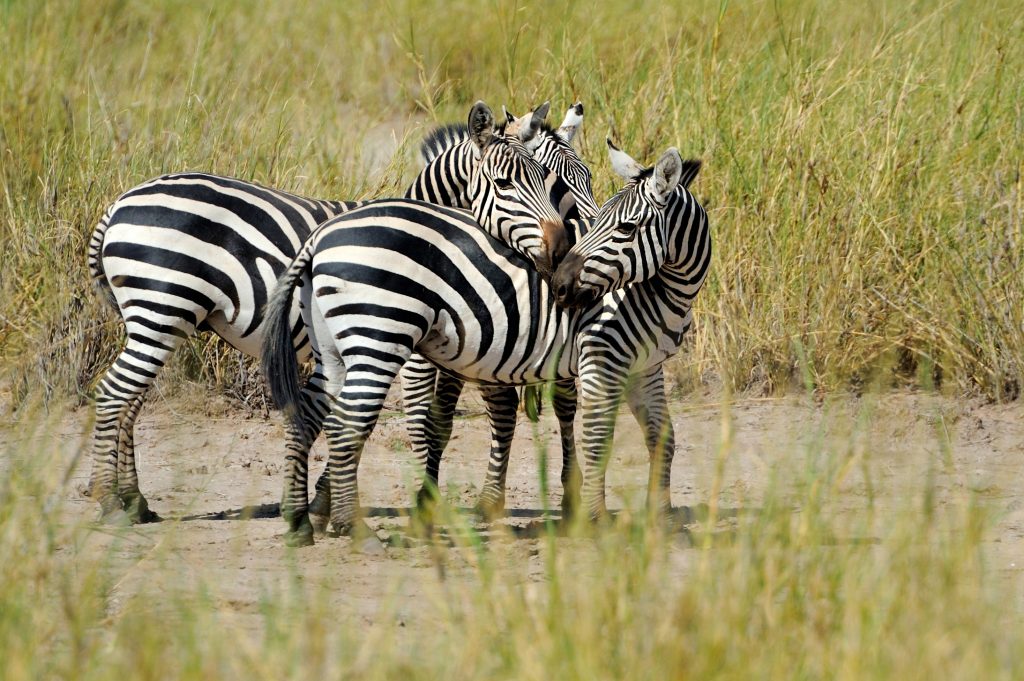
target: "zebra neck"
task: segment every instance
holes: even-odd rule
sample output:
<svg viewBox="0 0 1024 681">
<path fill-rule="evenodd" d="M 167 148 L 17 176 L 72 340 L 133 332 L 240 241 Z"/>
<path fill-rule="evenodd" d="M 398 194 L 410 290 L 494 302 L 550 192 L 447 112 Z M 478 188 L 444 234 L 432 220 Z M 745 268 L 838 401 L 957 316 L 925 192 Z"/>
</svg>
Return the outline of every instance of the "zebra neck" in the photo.
<svg viewBox="0 0 1024 681">
<path fill-rule="evenodd" d="M 568 219 L 564 222 L 567 235 L 570 241 L 570 247 L 580 240 L 590 229 L 594 223 L 595 219 L 588 217 L 586 218 L 578 218 Z"/>
<path fill-rule="evenodd" d="M 680 335 L 688 329 L 691 321 L 690 310 L 694 299 L 705 281 L 710 261 L 711 249 L 707 220 L 698 220 L 691 226 L 686 243 L 691 246 L 676 261 L 664 264 L 656 276 L 644 284 L 650 297 L 657 302 L 661 312 L 666 331 Z"/>
<path fill-rule="evenodd" d="M 419 173 L 405 193 L 405 198 L 418 200 L 442 206 L 468 209 L 472 206 L 469 194 L 469 188 L 471 173 L 475 159 L 472 142 L 466 141 L 445 150 L 430 161 Z"/>
</svg>

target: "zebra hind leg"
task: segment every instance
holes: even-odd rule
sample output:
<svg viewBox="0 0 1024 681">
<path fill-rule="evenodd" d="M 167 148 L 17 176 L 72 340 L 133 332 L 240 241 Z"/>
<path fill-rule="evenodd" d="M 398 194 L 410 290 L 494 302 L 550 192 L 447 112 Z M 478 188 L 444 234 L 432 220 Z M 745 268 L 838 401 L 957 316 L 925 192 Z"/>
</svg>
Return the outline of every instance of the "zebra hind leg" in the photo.
<svg viewBox="0 0 1024 681">
<path fill-rule="evenodd" d="M 159 522 L 162 518 L 148 507 L 148 502 L 140 490 L 134 452 L 134 424 L 137 419 L 143 403 L 143 396 L 138 396 L 132 404 L 120 429 L 118 447 L 118 465 L 117 492 L 126 513 L 131 523 L 136 524 Z"/>
<path fill-rule="evenodd" d="M 331 487 L 330 504 L 331 525 L 338 535 L 351 535 L 362 550 L 382 550 L 380 543 L 359 515 L 357 475 L 360 456 L 366 440 L 374 428 L 391 384 L 408 355 L 395 352 L 391 361 L 382 360 L 379 354 L 368 356 L 350 354 L 345 356 L 345 367 L 337 372 L 339 380 L 332 379 L 332 369 L 328 363 L 328 392 L 334 394 L 333 386 L 338 382 L 342 384 L 338 396 L 331 398 L 331 409 L 322 424 L 330 452 L 327 471 Z"/>
<path fill-rule="evenodd" d="M 481 496 L 474 508 L 475 513 L 489 522 L 504 516 L 506 497 L 506 480 L 511 446 L 515 430 L 519 397 L 517 390 L 513 387 L 481 386 L 481 392 L 485 401 L 491 434 L 490 453 L 487 472 Z"/>
<path fill-rule="evenodd" d="M 118 463 L 123 445 L 133 445 L 132 432 L 135 418 L 141 408 L 145 393 L 154 381 L 159 371 L 184 339 L 191 335 L 194 326 L 185 330 L 165 325 L 156 334 L 152 328 L 129 323 L 127 344 L 99 382 L 95 394 L 96 419 L 93 429 L 93 461 L 89 484 L 90 496 L 101 506 L 100 522 L 115 524 L 129 524 L 133 518 L 125 510 L 118 481 Z M 127 492 L 138 487 L 137 475 L 134 480 L 127 480 L 123 488 Z M 144 507 L 140 503 L 135 507 L 141 512 Z M 130 470 L 134 473 L 134 458 Z"/>
</svg>

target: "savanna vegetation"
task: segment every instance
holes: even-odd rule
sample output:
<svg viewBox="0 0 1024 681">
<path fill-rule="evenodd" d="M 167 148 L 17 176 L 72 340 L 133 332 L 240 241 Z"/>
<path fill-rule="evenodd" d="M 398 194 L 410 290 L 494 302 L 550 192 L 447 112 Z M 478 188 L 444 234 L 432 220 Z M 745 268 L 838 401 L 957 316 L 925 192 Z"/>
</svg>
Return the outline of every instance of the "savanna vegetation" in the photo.
<svg viewBox="0 0 1024 681">
<path fill-rule="evenodd" d="M 103 553 L 84 549 L 101 532 L 65 508 L 75 459 L 62 458 L 46 437 L 61 414 L 81 403 L 120 343 L 121 326 L 92 290 L 84 260 L 89 233 L 118 193 L 164 172 L 192 169 L 231 175 L 312 196 L 340 199 L 398 195 L 414 173 L 416 143 L 433 123 L 462 120 L 476 98 L 520 112 L 550 98 L 554 118 L 577 98 L 587 106 L 580 154 L 592 165 L 599 202 L 619 186 L 605 160 L 605 136 L 648 163 L 669 145 L 705 162 L 694 189 L 713 221 L 714 266 L 697 303 L 691 343 L 669 368 L 678 393 L 709 385 L 724 395 L 717 457 L 724 469 L 731 456 L 729 396 L 807 391 L 819 396 L 909 388 L 998 402 L 1017 400 L 1024 377 L 1024 107 L 1024 15 L 1016 2 L 847 2 L 799 0 L 740 2 L 417 1 L 264 3 L 115 0 L 0 0 L 0 404 L 18 437 L 8 437 L 0 465 L 0 678 L 322 678 L 346 674 L 369 678 L 1020 678 L 1024 673 L 1024 640 L 1017 583 L 995 578 L 984 548 L 997 517 L 969 486 L 936 503 L 934 471 L 954 472 L 943 420 L 919 447 L 935 454 L 912 494 L 882 502 L 862 446 L 828 447 L 812 439 L 799 462 L 766 480 L 755 515 L 722 532 L 716 514 L 717 486 L 703 490 L 709 512 L 691 523 L 688 544 L 633 515 L 582 544 L 545 535 L 537 540 L 545 577 L 538 585 L 516 581 L 519 561 L 504 561 L 468 527 L 448 550 L 468 556 L 472 578 L 439 588 L 434 624 L 408 631 L 387 617 L 367 630 L 332 611 L 320 591 L 338 586 L 302 581 L 303 553 L 289 554 L 293 568 L 265 587 L 259 636 L 224 623 L 201 581 L 167 589 L 162 601 L 111 605 L 112 576 Z M 178 354 L 160 389 L 216 390 L 250 402 L 262 399 L 257 365 L 205 336 Z M 853 469 L 871 489 L 855 511 L 835 500 Z"/>
</svg>

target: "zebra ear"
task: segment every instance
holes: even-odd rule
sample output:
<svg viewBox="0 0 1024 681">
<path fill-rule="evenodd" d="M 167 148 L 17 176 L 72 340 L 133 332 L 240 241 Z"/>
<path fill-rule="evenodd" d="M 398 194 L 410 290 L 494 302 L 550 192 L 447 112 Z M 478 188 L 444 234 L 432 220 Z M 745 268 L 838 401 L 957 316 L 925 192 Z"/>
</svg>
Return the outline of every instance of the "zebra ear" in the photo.
<svg viewBox="0 0 1024 681">
<path fill-rule="evenodd" d="M 666 201 L 679 185 L 683 169 L 683 161 L 677 149 L 673 147 L 667 150 L 659 159 L 654 168 L 653 172 L 648 180 L 653 191 L 660 201 Z"/>
<path fill-rule="evenodd" d="M 550 109 L 550 102 L 546 101 L 532 111 L 527 113 L 521 118 L 516 120 L 517 126 L 514 130 L 521 142 L 525 145 L 532 151 L 536 149 L 540 144 L 542 140 L 539 136 L 541 130 Z"/>
<path fill-rule="evenodd" d="M 502 105 L 502 110 L 504 115 L 506 119 L 506 124 L 512 124 L 516 121 L 516 117 L 508 111 L 504 105 Z"/>
<path fill-rule="evenodd" d="M 562 139 L 571 144 L 583 123 L 583 118 L 584 108 L 582 102 L 577 102 L 569 108 L 562 123 L 556 132 Z"/>
<path fill-rule="evenodd" d="M 613 171 L 622 178 L 630 181 L 646 169 L 626 153 L 614 145 L 610 138 L 606 138 L 606 142 L 610 160 Z"/>
<path fill-rule="evenodd" d="M 531 125 L 540 126 L 546 119 L 550 110 L 550 101 L 545 101 L 545 102 L 533 110 L 532 114 Z"/>
<path fill-rule="evenodd" d="M 477 101 L 472 108 L 469 114 L 468 121 L 468 128 L 470 137 L 476 146 L 481 150 L 485 147 L 494 139 L 495 133 L 495 122 L 493 114 L 490 108 L 483 101 Z"/>
</svg>

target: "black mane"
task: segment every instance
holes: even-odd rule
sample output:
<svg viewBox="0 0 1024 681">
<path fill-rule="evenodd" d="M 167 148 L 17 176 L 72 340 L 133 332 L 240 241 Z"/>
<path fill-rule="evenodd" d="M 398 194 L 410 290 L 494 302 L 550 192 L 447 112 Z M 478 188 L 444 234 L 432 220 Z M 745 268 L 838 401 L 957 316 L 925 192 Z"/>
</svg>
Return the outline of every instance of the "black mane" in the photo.
<svg viewBox="0 0 1024 681">
<path fill-rule="evenodd" d="M 450 123 L 436 126 L 424 137 L 420 147 L 420 153 L 424 162 L 428 163 L 445 151 L 469 139 L 469 129 L 467 123 Z M 496 135 L 499 139 L 503 138 L 507 123 L 502 123 L 496 126 Z"/>
</svg>

